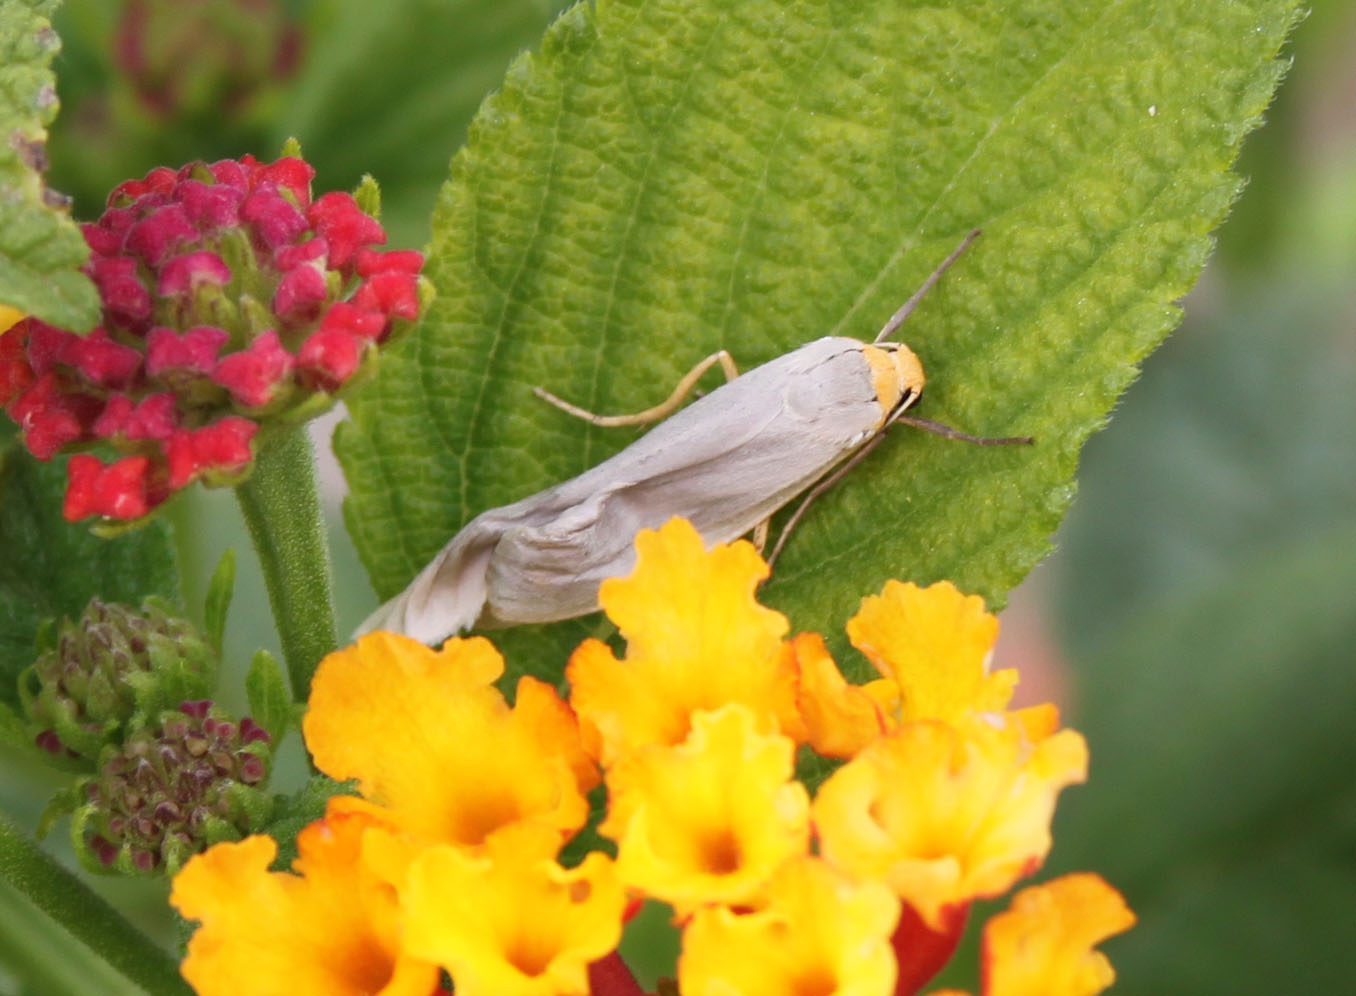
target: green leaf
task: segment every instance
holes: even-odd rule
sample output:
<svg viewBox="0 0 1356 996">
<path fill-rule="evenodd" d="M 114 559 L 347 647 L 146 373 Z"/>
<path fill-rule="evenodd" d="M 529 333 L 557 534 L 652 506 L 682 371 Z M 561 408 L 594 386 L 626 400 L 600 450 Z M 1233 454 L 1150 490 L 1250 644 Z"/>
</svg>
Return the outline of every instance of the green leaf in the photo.
<svg viewBox="0 0 1356 996">
<path fill-rule="evenodd" d="M 266 650 L 260 650 L 254 655 L 245 681 L 245 685 L 251 717 L 272 736 L 274 750 L 293 724 L 293 706 L 286 681 L 276 659 Z"/>
<path fill-rule="evenodd" d="M 1180 314 L 1172 303 L 1192 285 L 1240 182 L 1228 170 L 1243 135 L 1257 123 L 1282 71 L 1275 55 L 1296 12 L 1290 0 L 1129 3 L 976 2 L 948 4 L 640 0 L 574 7 L 549 29 L 538 54 L 520 58 L 479 114 L 440 199 L 428 270 L 440 297 L 420 328 L 386 357 L 380 379 L 353 400 L 336 444 L 351 484 L 346 518 L 379 596 L 391 596 L 471 517 L 582 472 L 635 439 L 635 431 L 593 428 L 534 399 L 535 384 L 596 412 L 634 412 L 658 401 L 698 359 L 723 346 L 747 369 L 830 332 L 868 339 L 970 228 L 986 233 L 922 304 L 901 334 L 919 353 L 931 377 L 919 413 L 979 434 L 1034 434 L 1034 448 L 981 449 L 902 429 L 810 513 L 762 594 L 802 628 L 837 634 L 862 597 L 893 576 L 925 582 L 945 577 L 1001 606 L 1005 594 L 1043 554 L 1071 496 L 1079 448 Z M 580 629 L 575 623 L 535 649 L 553 670 Z"/>
<path fill-rule="evenodd" d="M 58 108 L 54 76 L 48 67 L 61 45 L 47 18 L 57 4 L 35 0 L 0 0 L 0 61 L 3 84 L 0 89 L 0 165 L 0 302 L 59 326 L 83 332 L 98 322 L 99 298 L 91 281 L 78 270 L 89 256 L 85 241 L 58 198 L 46 188 L 42 175 L 46 167 L 46 130 Z"/>
<path fill-rule="evenodd" d="M 146 595 L 158 595 L 172 601 L 178 588 L 168 529 L 158 522 L 113 540 L 99 539 L 84 526 L 65 523 L 61 513 L 65 476 L 65 460 L 41 464 L 13 445 L 0 458 L 0 581 L 0 701 L 16 703 L 15 681 L 19 672 L 33 662 L 34 640 L 42 619 L 56 617 L 78 617 L 92 596 L 138 606 Z"/>
<path fill-rule="evenodd" d="M 205 601 L 204 618 L 206 633 L 209 642 L 219 657 L 223 654 L 224 635 L 227 617 L 234 592 L 236 572 L 236 556 L 234 548 L 228 548 L 222 555 L 210 581 Z"/>
<path fill-rule="evenodd" d="M 1350 665 L 1356 634 L 1356 558 L 1356 521 L 1235 564 L 1232 575 L 1195 596 L 1170 592 L 1159 606 L 1142 609 L 1097 652 L 1080 661 L 1079 708 L 1071 723 L 1088 737 L 1093 761 L 1090 783 L 1062 800 L 1055 833 L 1057 869 L 1095 869 L 1124 893 L 1141 922 L 1112 954 L 1124 991 L 1217 992 L 1235 994 L 1341 991 L 1349 986 L 1336 935 L 1350 927 L 1350 897 L 1356 882 L 1356 739 L 1351 736 L 1351 716 L 1356 706 L 1356 671 Z"/>
</svg>

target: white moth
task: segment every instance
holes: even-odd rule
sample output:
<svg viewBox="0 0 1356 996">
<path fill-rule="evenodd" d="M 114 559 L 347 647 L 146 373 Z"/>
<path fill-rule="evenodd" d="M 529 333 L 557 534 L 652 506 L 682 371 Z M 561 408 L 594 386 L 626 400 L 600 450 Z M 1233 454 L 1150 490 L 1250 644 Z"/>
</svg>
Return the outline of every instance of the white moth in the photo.
<svg viewBox="0 0 1356 996">
<path fill-rule="evenodd" d="M 599 585 L 605 578 L 627 574 L 634 565 L 633 539 L 640 529 L 657 528 L 675 515 L 688 518 L 709 544 L 729 542 L 745 534 L 842 464 L 864 455 L 890 423 L 901 420 L 975 442 L 1029 441 L 977 439 L 901 413 L 917 400 L 925 382 L 921 362 L 907 346 L 881 341 L 894 332 L 924 293 L 978 233 L 972 233 L 886 325 L 874 344 L 839 336 L 823 337 L 739 376 L 666 419 L 622 451 L 579 476 L 516 503 L 487 511 L 470 520 L 399 595 L 382 605 L 358 630 L 392 629 L 431 644 L 473 626 L 488 628 L 563 620 L 596 611 Z M 716 353 L 690 374 L 670 401 L 639 417 L 594 420 L 615 425 L 670 409 L 703 371 L 726 356 Z M 539 390 L 538 394 L 574 412 L 580 411 Z"/>
</svg>

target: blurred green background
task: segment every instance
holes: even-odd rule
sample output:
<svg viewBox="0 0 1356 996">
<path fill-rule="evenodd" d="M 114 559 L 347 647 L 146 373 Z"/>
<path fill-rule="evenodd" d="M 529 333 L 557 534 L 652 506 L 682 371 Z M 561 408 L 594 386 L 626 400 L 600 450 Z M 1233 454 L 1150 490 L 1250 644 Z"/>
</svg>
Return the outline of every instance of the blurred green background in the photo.
<svg viewBox="0 0 1356 996">
<path fill-rule="evenodd" d="M 1249 138 L 1239 170 L 1250 179 L 1176 334 L 1149 361 L 1105 430 L 1087 445 L 1076 505 L 1058 539 L 1058 552 L 1032 575 L 1005 616 L 996 665 L 1022 668 L 1028 688 L 1059 695 L 1069 722 L 1090 738 L 1092 780 L 1062 799 L 1048 874 L 1077 867 L 1097 870 L 1124 891 L 1141 925 L 1105 946 L 1121 977 L 1115 991 L 1242 994 L 1351 991 L 1350 944 L 1356 933 L 1356 354 L 1356 48 L 1356 7 L 1345 0 L 1317 0 L 1289 46 L 1295 62 L 1264 127 Z M 65 46 L 56 63 L 63 109 L 52 136 L 50 184 L 76 197 L 76 217 L 93 217 L 111 185 L 154 166 L 251 152 L 268 159 L 293 134 L 320 171 L 316 189 L 351 188 L 365 171 L 377 176 L 394 245 L 422 246 L 437 188 L 476 108 L 516 52 L 531 46 L 563 4 L 539 0 L 428 0 L 133 4 L 71 0 L 56 21 Z M 229 629 L 228 656 L 241 675 L 255 647 L 277 647 L 259 574 L 230 494 L 199 492 L 174 509 L 188 605 L 198 610 L 220 551 L 237 547 L 242 568 Z M 1 895 L 0 992 L 37 992 L 21 952 L 40 962 L 62 940 L 15 898 Z M 340 631 L 348 632 L 375 600 L 337 519 L 341 481 L 329 465 Z M 6 756 L 0 769 L 0 805 L 31 828 L 56 779 Z M 159 884 L 97 882 L 168 941 L 172 934 Z M 120 982 L 61 954 L 73 991 L 121 992 Z M 132 46 L 127 11 L 143 10 L 164 26 Z M 243 709 L 240 681 L 227 676 L 225 700 Z M 301 778 L 300 750 L 293 742 L 284 777 Z"/>
</svg>

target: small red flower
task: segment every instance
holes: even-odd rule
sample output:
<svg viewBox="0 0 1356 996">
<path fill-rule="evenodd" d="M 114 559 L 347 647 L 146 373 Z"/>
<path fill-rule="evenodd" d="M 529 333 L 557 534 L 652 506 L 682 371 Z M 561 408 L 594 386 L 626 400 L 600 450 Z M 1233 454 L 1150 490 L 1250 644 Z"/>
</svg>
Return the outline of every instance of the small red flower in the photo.
<svg viewBox="0 0 1356 996">
<path fill-rule="evenodd" d="M 105 467 L 94 455 L 76 454 L 68 462 L 68 486 L 63 511 L 64 517 L 72 522 L 94 515 L 117 519 L 136 519 L 148 514 L 152 506 L 149 496 L 150 459 L 143 456 L 129 456 Z"/>
</svg>

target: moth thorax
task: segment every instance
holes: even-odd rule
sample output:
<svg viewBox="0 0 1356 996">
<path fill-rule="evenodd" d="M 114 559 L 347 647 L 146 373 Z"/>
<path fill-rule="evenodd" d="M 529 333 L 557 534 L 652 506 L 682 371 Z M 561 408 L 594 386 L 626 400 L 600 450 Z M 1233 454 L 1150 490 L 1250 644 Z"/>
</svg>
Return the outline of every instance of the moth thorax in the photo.
<svg viewBox="0 0 1356 996">
<path fill-rule="evenodd" d="M 877 345 L 863 345 L 862 351 L 871 371 L 873 385 L 881 411 L 882 422 L 897 410 L 914 403 L 925 385 L 925 376 L 921 362 L 915 353 L 906 345 L 895 343 L 885 343 Z"/>
</svg>

